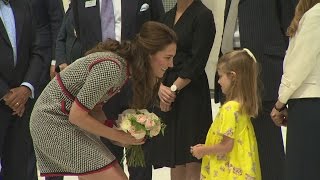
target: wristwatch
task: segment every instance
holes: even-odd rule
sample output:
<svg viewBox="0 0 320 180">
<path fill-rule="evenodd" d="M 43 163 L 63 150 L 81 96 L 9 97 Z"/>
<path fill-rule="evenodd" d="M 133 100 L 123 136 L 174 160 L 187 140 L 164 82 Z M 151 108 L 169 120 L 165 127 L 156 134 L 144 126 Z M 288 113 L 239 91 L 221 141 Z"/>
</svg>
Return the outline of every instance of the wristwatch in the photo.
<svg viewBox="0 0 320 180">
<path fill-rule="evenodd" d="M 172 84 L 170 88 L 171 91 L 176 93 L 177 95 L 179 91 L 176 85 L 174 84 Z"/>
<path fill-rule="evenodd" d="M 280 112 L 286 109 L 287 108 L 285 104 L 284 106 L 280 108 L 276 107 L 276 106 L 275 104 L 274 109 L 275 109 L 279 112 Z"/>
</svg>

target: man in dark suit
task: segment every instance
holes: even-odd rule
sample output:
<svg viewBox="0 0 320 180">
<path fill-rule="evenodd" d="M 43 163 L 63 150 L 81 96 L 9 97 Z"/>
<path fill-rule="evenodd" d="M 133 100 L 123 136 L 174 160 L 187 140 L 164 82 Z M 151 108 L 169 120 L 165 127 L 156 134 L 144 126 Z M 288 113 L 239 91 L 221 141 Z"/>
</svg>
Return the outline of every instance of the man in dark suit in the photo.
<svg viewBox="0 0 320 180">
<path fill-rule="evenodd" d="M 28 163 L 29 153 L 32 148 L 32 143 L 29 128 L 29 118 L 32 107 L 35 90 L 38 86 L 43 61 L 37 40 L 36 27 L 36 21 L 32 13 L 32 9 L 28 0 L 11 1 L 5 0 L 0 0 L 0 52 L 1 56 L 0 67 L 0 115 L 1 119 L 0 124 L 0 158 L 2 162 L 2 175 L 4 180 L 29 180 Z"/>
<path fill-rule="evenodd" d="M 115 39 L 119 41 L 133 39 L 138 32 L 143 23 L 149 20 L 157 21 L 164 14 L 164 10 L 162 0 L 95 0 L 89 1 L 77 0 L 73 0 L 72 4 L 74 15 L 75 28 L 81 44 L 83 54 L 90 49 L 99 43 L 109 38 Z M 130 85 L 128 84 L 104 106 L 105 113 L 109 119 L 117 119 L 119 114 L 128 107 L 130 96 Z M 146 168 L 135 168 L 129 167 L 130 179 L 133 180 L 152 180 L 152 166 L 148 163 Z M 103 140 L 115 155 L 120 162 L 123 155 L 123 148 L 112 145 L 108 140 Z M 111 3 L 113 13 L 107 14 L 110 9 L 105 10 L 105 5 L 108 1 L 113 3 Z M 110 30 L 114 32 L 105 32 L 106 28 L 111 26 L 115 27 Z M 104 24 L 110 22 L 110 16 L 115 16 L 111 18 L 112 23 L 107 26 Z"/>
<path fill-rule="evenodd" d="M 65 15 L 59 32 L 58 35 L 56 43 L 56 54 L 55 52 L 56 60 L 56 64 L 58 64 L 63 67 L 69 65 L 77 59 L 81 57 L 82 55 L 80 42 L 75 32 L 74 25 L 73 12 L 73 8 L 69 7 Z M 52 68 L 51 77 L 52 79 L 55 74 L 55 68 L 52 64 Z"/>
<path fill-rule="evenodd" d="M 42 73 L 40 77 L 40 82 L 39 87 L 35 93 L 36 99 L 40 95 L 42 91 L 50 80 L 50 76 L 49 72 L 51 60 L 55 59 L 55 46 L 57 37 L 62 21 L 64 15 L 64 11 L 63 4 L 62 0 L 30 0 L 31 2 L 35 17 L 37 21 L 37 31 L 39 35 L 39 40 L 40 50 L 44 58 L 44 61 L 42 69 Z M 36 171 L 36 162 L 34 152 L 32 151 L 29 156 L 30 160 L 30 171 Z M 36 177 L 32 177 L 33 180 L 37 179 L 37 175 Z M 46 178 L 46 180 L 53 180 L 55 179 Z M 30 173 L 33 174 L 35 173 Z"/>
<path fill-rule="evenodd" d="M 133 38 L 140 28 L 143 23 L 149 20 L 159 20 L 164 13 L 164 9 L 161 0 L 118 0 L 119 3 L 114 3 L 114 8 L 118 9 L 114 11 L 115 17 L 115 25 L 116 36 L 112 39 L 121 40 L 129 40 Z M 103 0 L 94 0 L 96 5 L 92 6 L 86 2 L 89 1 L 74 0 L 72 5 L 74 9 L 75 27 L 77 33 L 80 39 L 83 51 L 83 53 L 92 48 L 96 45 L 103 40 L 102 34 L 101 21 L 100 2 Z M 119 29 L 120 34 L 117 34 L 117 29 Z M 119 10 L 122 12 L 117 12 Z"/>
<path fill-rule="evenodd" d="M 282 73 L 282 65 L 289 39 L 285 34 L 288 27 L 294 14 L 294 6 L 293 1 L 281 0 L 227 0 L 225 11 L 225 25 L 221 48 L 222 55 L 234 49 L 243 48 L 247 48 L 251 50 L 261 66 L 261 79 L 263 84 L 262 91 L 262 108 L 258 117 L 252 121 L 254 126 L 259 150 L 259 154 L 262 174 L 262 179 L 267 180 L 283 180 L 283 174 L 284 159 L 285 155 L 282 138 L 281 129 L 273 124 L 270 117 L 270 113 L 278 97 L 277 90 L 279 86 Z M 215 83 L 215 101 L 219 103 L 223 98 L 219 84 Z"/>
<path fill-rule="evenodd" d="M 35 94 L 39 96 L 41 92 L 50 80 L 49 71 L 51 60 L 55 59 L 55 49 L 57 36 L 60 29 L 61 25 L 64 15 L 64 11 L 63 4 L 62 0 L 29 0 L 32 2 L 32 6 L 34 11 L 34 15 L 37 21 L 37 30 L 39 34 L 39 43 L 41 46 L 41 50 L 44 56 L 45 63 L 44 64 L 39 91 Z"/>
</svg>

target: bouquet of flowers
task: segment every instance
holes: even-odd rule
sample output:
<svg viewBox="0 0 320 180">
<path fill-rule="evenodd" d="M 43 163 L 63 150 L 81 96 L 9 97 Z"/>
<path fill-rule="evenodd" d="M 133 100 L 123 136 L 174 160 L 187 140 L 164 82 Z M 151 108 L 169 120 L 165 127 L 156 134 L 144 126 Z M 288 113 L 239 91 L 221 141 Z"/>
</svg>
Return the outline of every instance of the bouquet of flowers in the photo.
<svg viewBox="0 0 320 180">
<path fill-rule="evenodd" d="M 137 139 L 141 139 L 146 137 L 151 138 L 158 135 L 160 132 L 164 134 L 165 125 L 158 116 L 153 113 L 148 112 L 148 110 L 144 109 L 139 110 L 133 109 L 127 109 L 123 113 L 119 115 L 118 126 L 122 131 L 127 132 Z M 126 151 L 127 165 L 133 167 L 142 166 L 140 167 L 145 167 L 145 163 L 144 154 L 141 145 L 132 145 L 127 147 L 126 146 Z"/>
</svg>

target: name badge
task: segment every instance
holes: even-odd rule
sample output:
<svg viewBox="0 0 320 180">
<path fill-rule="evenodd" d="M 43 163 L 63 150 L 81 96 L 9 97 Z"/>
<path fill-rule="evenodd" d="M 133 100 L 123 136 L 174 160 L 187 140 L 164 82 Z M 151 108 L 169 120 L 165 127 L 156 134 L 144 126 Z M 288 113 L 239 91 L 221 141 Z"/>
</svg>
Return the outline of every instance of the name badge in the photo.
<svg viewBox="0 0 320 180">
<path fill-rule="evenodd" d="M 96 2 L 97 4 L 96 0 L 86 0 L 85 4 L 85 8 L 93 7 L 96 6 Z"/>
</svg>

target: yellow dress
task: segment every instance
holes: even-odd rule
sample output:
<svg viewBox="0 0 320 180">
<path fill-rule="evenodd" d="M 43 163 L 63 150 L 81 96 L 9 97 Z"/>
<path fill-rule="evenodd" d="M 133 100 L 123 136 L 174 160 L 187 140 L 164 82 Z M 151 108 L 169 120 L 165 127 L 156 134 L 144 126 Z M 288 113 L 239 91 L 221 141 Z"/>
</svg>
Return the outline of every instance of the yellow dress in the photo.
<svg viewBox="0 0 320 180">
<path fill-rule="evenodd" d="M 211 146 L 220 143 L 224 135 L 234 139 L 234 145 L 232 149 L 229 153 L 217 155 L 215 154 L 204 156 L 202 161 L 201 174 L 201 179 L 204 180 L 261 180 L 260 163 L 259 164 L 258 149 L 256 139 L 253 127 L 249 116 L 245 114 L 239 114 L 239 108 L 240 104 L 235 101 L 229 101 L 222 106 L 219 111 L 207 134 L 205 146 Z"/>
</svg>

